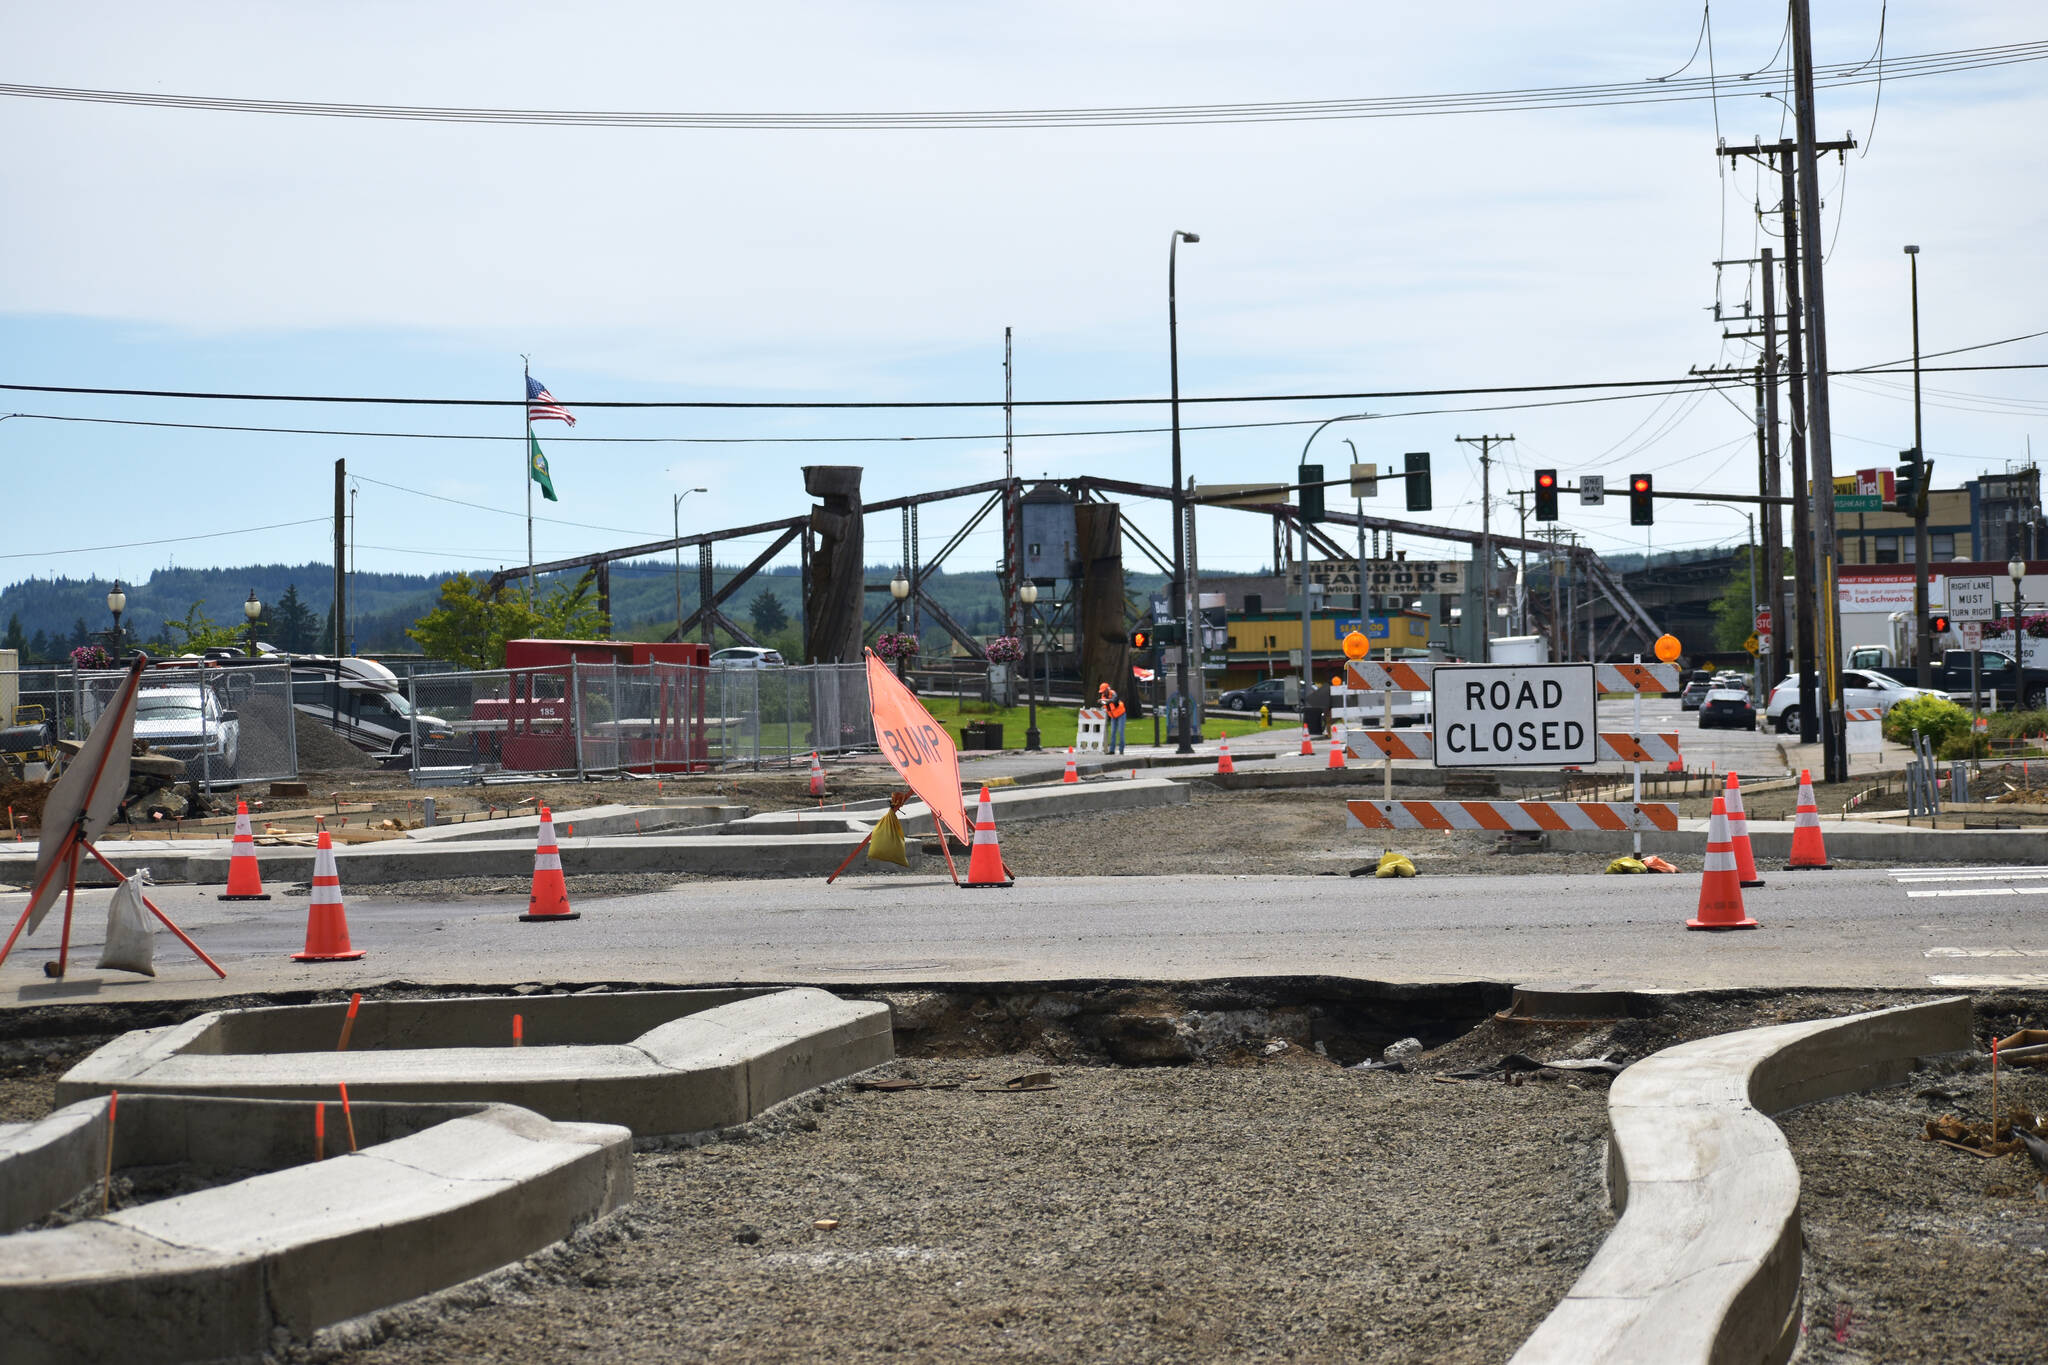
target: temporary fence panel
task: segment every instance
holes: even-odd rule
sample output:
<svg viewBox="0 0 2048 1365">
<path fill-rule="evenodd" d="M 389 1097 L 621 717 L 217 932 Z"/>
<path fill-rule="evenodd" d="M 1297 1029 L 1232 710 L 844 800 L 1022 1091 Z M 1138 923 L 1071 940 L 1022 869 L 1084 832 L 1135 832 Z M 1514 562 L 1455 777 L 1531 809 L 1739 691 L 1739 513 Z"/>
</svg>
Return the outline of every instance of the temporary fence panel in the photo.
<svg viewBox="0 0 2048 1365">
<path fill-rule="evenodd" d="M 414 675 L 406 684 L 415 712 L 414 773 L 550 772 L 555 773 L 631 772 L 653 774 L 804 761 L 811 752 L 841 752 L 874 746 L 862 665 L 833 665 L 759 669 L 573 662 L 553 667 Z"/>
<path fill-rule="evenodd" d="M 155 752 L 184 762 L 186 779 L 203 789 L 257 781 L 294 779 L 299 774 L 291 668 L 280 664 L 218 668 L 152 668 L 144 673 L 137 699 L 136 736 Z M 127 670 L 75 670 L 70 676 L 69 724 L 73 737 L 83 738 L 122 685 Z"/>
</svg>

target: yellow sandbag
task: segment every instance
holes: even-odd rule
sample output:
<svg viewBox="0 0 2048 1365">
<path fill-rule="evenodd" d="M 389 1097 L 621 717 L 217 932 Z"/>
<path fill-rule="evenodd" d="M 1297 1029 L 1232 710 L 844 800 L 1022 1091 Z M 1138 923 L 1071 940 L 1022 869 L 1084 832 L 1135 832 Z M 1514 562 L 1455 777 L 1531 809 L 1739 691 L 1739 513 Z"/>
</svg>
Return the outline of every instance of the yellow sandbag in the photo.
<svg viewBox="0 0 2048 1365">
<path fill-rule="evenodd" d="M 1414 877 L 1418 874 L 1412 861 L 1404 855 L 1388 851 L 1380 860 L 1375 873 L 1376 878 Z"/>
<path fill-rule="evenodd" d="M 1612 861 L 1605 870 L 1606 874 L 1634 874 L 1647 873 L 1648 869 L 1644 862 L 1629 856 L 1621 856 Z"/>
<path fill-rule="evenodd" d="M 904 832 L 896 811 L 889 810 L 875 828 L 866 853 L 868 860 L 892 863 L 909 868 Z"/>
</svg>

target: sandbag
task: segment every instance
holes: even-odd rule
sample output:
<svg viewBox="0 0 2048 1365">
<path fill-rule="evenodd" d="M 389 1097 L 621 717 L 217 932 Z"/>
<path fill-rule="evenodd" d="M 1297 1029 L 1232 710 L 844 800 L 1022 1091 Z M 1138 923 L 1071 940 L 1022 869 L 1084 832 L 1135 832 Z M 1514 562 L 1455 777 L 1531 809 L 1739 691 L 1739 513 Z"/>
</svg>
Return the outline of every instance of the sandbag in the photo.
<svg viewBox="0 0 2048 1365">
<path fill-rule="evenodd" d="M 875 827 L 866 855 L 869 860 L 892 863 L 909 868 L 904 832 L 897 812 L 892 809 L 885 814 Z"/>
<path fill-rule="evenodd" d="M 147 872 L 139 872 L 119 883 L 110 901 L 104 948 L 96 967 L 134 972 L 146 976 L 154 976 L 153 960 L 154 940 L 152 918 L 143 903 L 143 889 L 147 882 Z"/>
</svg>

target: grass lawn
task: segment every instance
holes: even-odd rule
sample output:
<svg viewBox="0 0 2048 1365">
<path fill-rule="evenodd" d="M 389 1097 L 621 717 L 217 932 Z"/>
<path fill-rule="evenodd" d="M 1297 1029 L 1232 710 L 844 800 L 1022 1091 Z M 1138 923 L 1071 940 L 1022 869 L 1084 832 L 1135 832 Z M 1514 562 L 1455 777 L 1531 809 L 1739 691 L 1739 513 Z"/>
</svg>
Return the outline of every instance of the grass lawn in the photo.
<svg viewBox="0 0 2048 1365">
<path fill-rule="evenodd" d="M 1029 714 L 1025 706 L 1007 708 L 970 700 L 939 696 L 921 698 L 929 711 L 958 741 L 961 726 L 975 722 L 993 721 L 1004 726 L 1003 741 L 1008 748 L 1022 748 Z M 1043 747 L 1062 750 L 1075 744 L 1079 722 L 1075 708 L 1040 705 L 1036 712 Z M 1258 733 L 1262 729 L 1255 713 L 1242 717 L 1207 716 L 1203 729 L 1204 738 L 1212 740 Z M 1128 718 L 1126 742 L 1149 744 L 1152 738 L 1152 716 Z M 1275 724 L 1275 728 L 1299 729 Z"/>
</svg>

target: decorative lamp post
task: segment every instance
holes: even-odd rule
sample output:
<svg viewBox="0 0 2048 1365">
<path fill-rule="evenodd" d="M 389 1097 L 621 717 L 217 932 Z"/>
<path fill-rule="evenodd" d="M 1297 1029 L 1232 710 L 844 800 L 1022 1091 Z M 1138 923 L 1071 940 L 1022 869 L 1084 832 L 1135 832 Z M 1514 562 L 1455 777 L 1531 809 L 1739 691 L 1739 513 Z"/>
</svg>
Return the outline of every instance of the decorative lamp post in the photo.
<svg viewBox="0 0 2048 1365">
<path fill-rule="evenodd" d="M 889 591 L 896 604 L 896 671 L 900 680 L 904 674 L 904 655 L 902 638 L 905 628 L 905 604 L 911 590 L 911 584 L 900 573 L 890 581 Z"/>
<path fill-rule="evenodd" d="M 248 625 L 249 636 L 247 650 L 248 657 L 254 658 L 258 655 L 257 626 L 264 606 L 252 588 L 248 598 L 242 606 Z"/>
<path fill-rule="evenodd" d="M 676 643 L 682 643 L 683 612 L 682 607 L 682 571 L 680 554 L 681 548 L 679 543 L 675 546 L 674 586 L 676 625 Z M 680 542 L 680 502 L 693 493 L 705 493 L 707 489 L 699 487 L 672 494 L 672 527 L 674 539 Z M 704 618 L 709 621 L 708 612 Z"/>
<path fill-rule="evenodd" d="M 2022 582 L 2027 570 L 2026 561 L 2015 557 L 2007 564 L 2007 572 L 2013 584 L 2014 654 L 2016 668 L 2024 669 L 2024 634 L 2022 596 Z M 2024 702 L 2023 696 L 2019 699 Z"/>
<path fill-rule="evenodd" d="M 123 656 L 121 618 L 127 603 L 127 596 L 119 580 L 116 580 L 106 596 L 106 604 L 113 618 L 113 624 L 110 633 L 114 656 L 117 660 Z"/>
<path fill-rule="evenodd" d="M 1172 580 L 1169 593 L 1169 608 L 1175 619 L 1182 620 L 1184 635 L 1176 666 L 1177 685 L 1183 709 L 1176 753 L 1193 754 L 1190 730 L 1194 711 L 1190 700 L 1188 662 L 1190 646 L 1184 633 L 1195 628 L 1186 600 L 1184 497 L 1181 451 L 1178 387 L 1176 276 L 1177 247 L 1183 241 L 1193 244 L 1201 241 L 1198 234 L 1175 229 L 1170 240 L 1168 285 L 1171 410 L 1171 456 Z"/>
<path fill-rule="evenodd" d="M 1041 736 L 1036 721 L 1036 681 L 1033 675 L 1036 626 L 1035 606 L 1039 593 L 1035 583 L 1027 579 L 1018 587 L 1018 599 L 1024 608 L 1026 686 L 1028 714 L 1025 748 L 1027 752 L 1038 752 L 1041 748 Z"/>
</svg>

